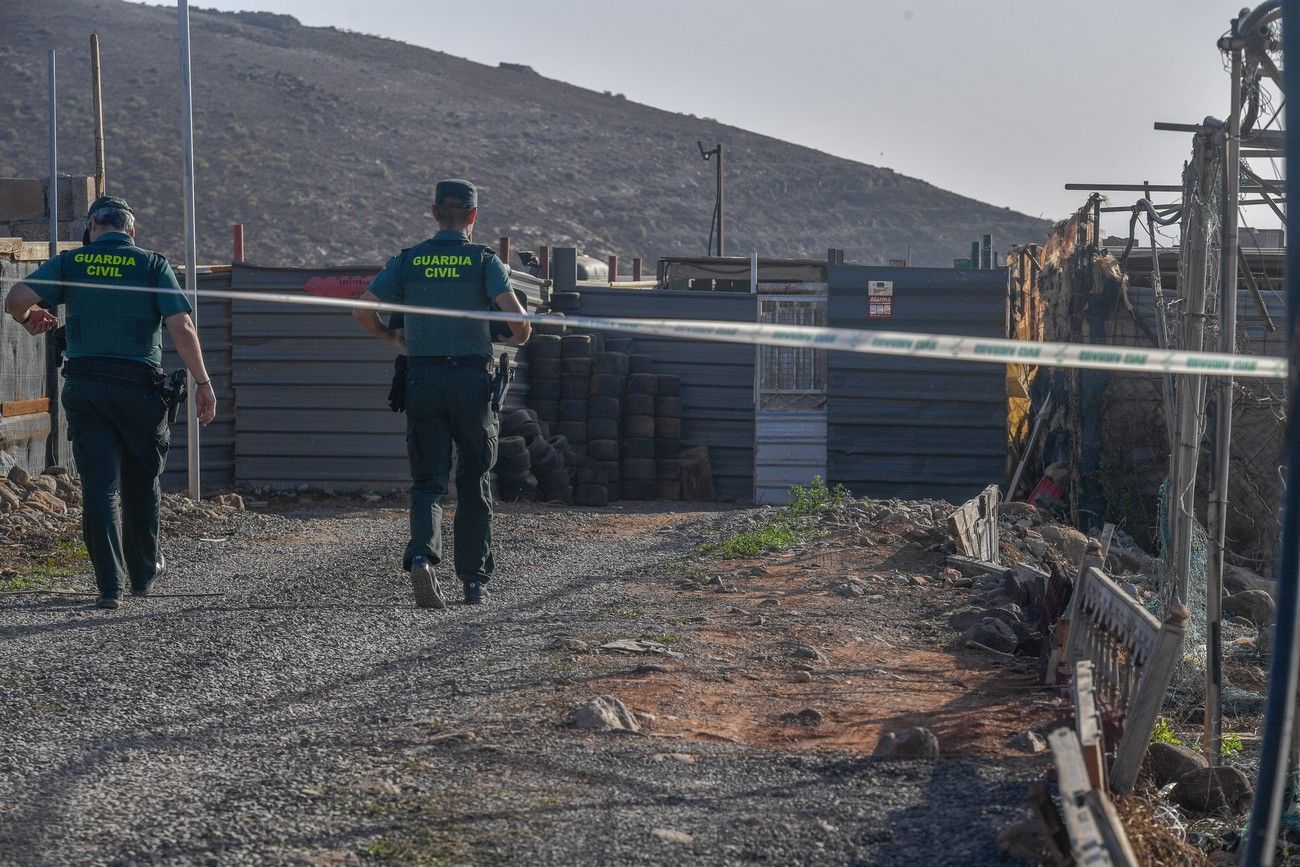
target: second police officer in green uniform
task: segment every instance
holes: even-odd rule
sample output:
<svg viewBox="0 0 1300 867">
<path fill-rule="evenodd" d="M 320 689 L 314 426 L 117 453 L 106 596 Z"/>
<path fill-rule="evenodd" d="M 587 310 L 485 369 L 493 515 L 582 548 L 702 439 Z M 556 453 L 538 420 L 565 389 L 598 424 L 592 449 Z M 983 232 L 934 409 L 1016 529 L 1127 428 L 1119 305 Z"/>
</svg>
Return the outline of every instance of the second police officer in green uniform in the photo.
<svg viewBox="0 0 1300 867">
<path fill-rule="evenodd" d="M 446 602 L 433 570 L 442 559 L 441 500 L 449 488 L 453 442 L 457 453 L 457 503 L 453 529 L 455 573 L 463 585 L 466 604 L 479 604 L 493 571 L 492 538 L 492 503 L 488 474 L 496 460 L 497 420 L 490 403 L 494 366 L 489 321 L 430 315 L 405 316 L 404 331 L 387 327 L 373 310 L 357 309 L 353 315 L 368 333 L 392 345 L 407 356 L 405 400 L 408 452 L 412 481 L 410 504 L 410 538 L 403 557 L 403 568 L 410 572 L 416 603 L 422 607 L 445 608 Z M 433 237 L 394 256 L 371 284 L 362 299 L 454 310 L 525 312 L 509 285 L 509 270 L 490 247 L 471 243 L 477 212 L 477 189 L 468 181 L 452 178 L 436 184 L 432 213 L 439 229 Z M 511 322 L 508 344 L 518 346 L 527 342 L 532 330 L 526 322 Z"/>
<path fill-rule="evenodd" d="M 34 335 L 50 330 L 58 323 L 49 310 L 63 306 L 66 314 L 66 380 L 62 395 L 74 457 L 83 485 L 83 535 L 99 588 L 98 607 L 115 610 L 126 581 L 133 596 L 146 596 L 163 565 L 159 550 L 160 480 L 169 446 L 168 401 L 171 396 L 162 369 L 161 331 L 164 323 L 181 358 L 195 380 L 198 421 L 206 425 L 215 417 L 216 402 L 188 304 L 166 259 L 134 244 L 135 221 L 132 209 L 121 199 L 103 195 L 89 207 L 89 243 L 48 260 L 23 282 L 16 283 L 5 298 L 6 311 Z M 99 288 L 112 285 L 170 290 L 154 293 Z"/>
</svg>

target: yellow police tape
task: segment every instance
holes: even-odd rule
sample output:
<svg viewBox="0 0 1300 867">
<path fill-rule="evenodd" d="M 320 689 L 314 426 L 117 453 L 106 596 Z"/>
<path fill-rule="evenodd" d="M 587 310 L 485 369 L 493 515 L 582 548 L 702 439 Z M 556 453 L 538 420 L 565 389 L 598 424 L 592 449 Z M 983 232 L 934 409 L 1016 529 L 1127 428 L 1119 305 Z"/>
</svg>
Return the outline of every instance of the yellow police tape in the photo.
<svg viewBox="0 0 1300 867">
<path fill-rule="evenodd" d="M 892 331 L 694 320 L 630 319 L 565 315 L 563 325 L 641 335 L 756 345 L 766 345 L 945 360 L 1137 372 L 1284 379 L 1287 375 L 1287 359 L 1276 357 L 1045 342 Z M 352 299 L 281 293 L 204 289 L 192 291 L 64 281 L 0 278 L 0 282 L 57 285 L 120 291 L 173 294 L 309 306 L 346 308 L 412 315 L 432 315 L 462 319 L 553 324 L 560 320 L 552 315 L 456 310 Z"/>
</svg>

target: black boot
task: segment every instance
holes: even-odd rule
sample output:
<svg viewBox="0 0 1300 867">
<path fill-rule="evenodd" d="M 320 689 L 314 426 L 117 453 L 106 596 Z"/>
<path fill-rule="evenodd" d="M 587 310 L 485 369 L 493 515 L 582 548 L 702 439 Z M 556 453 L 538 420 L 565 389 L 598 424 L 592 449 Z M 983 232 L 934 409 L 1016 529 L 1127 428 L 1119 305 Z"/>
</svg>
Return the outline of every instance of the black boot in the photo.
<svg viewBox="0 0 1300 867">
<path fill-rule="evenodd" d="M 464 590 L 464 603 L 467 605 L 476 605 L 481 604 L 485 601 L 487 594 L 482 582 L 475 580 L 466 580 L 463 582 Z"/>
</svg>

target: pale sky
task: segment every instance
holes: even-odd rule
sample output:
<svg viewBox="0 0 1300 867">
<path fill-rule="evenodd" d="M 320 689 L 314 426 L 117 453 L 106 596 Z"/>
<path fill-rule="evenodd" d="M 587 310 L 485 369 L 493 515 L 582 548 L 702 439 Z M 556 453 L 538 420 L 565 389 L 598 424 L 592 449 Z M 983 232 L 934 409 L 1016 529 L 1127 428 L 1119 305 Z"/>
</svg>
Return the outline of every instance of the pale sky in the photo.
<svg viewBox="0 0 1300 867">
<path fill-rule="evenodd" d="M 1153 120 L 1192 122 L 1228 114 L 1228 77 L 1215 43 L 1244 2 L 1237 0 L 806 0 L 800 3 L 748 0 L 467 0 L 456 4 L 419 0 L 198 0 L 197 7 L 285 12 L 310 25 L 335 27 L 394 38 L 493 65 L 503 60 L 528 64 L 545 76 L 599 91 L 609 90 L 659 108 L 707 117 L 919 178 L 958 193 L 1037 216 L 1058 220 L 1077 208 L 1087 193 L 1064 191 L 1065 182 L 1177 183 L 1191 144 L 1189 135 L 1152 131 Z M 1277 226 L 1266 208 L 1249 208 L 1246 217 L 1259 226 Z M 1106 228 L 1118 234 L 1126 227 L 1126 215 L 1113 215 Z M 1113 204 L 1130 205 L 1140 194 L 1115 193 Z M 1266 177 L 1276 176 L 1269 166 L 1255 166 Z"/>
</svg>

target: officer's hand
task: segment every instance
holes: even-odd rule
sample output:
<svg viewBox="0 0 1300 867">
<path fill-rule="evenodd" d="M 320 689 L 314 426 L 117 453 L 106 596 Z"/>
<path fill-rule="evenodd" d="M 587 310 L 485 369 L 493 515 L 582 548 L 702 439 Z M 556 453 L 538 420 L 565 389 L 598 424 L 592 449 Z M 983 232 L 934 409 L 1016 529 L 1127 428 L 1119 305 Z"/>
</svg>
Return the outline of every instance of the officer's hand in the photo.
<svg viewBox="0 0 1300 867">
<path fill-rule="evenodd" d="M 207 426 L 215 417 L 217 405 L 214 391 L 210 382 L 201 386 L 197 386 L 196 399 L 196 418 L 203 426 Z"/>
<path fill-rule="evenodd" d="M 407 352 L 407 345 L 404 332 L 404 329 L 389 330 L 388 342 L 401 354 L 405 355 Z"/>
<path fill-rule="evenodd" d="M 58 321 L 56 317 L 46 310 L 38 308 L 32 308 L 22 325 L 32 336 L 39 335 L 57 327 Z"/>
</svg>

